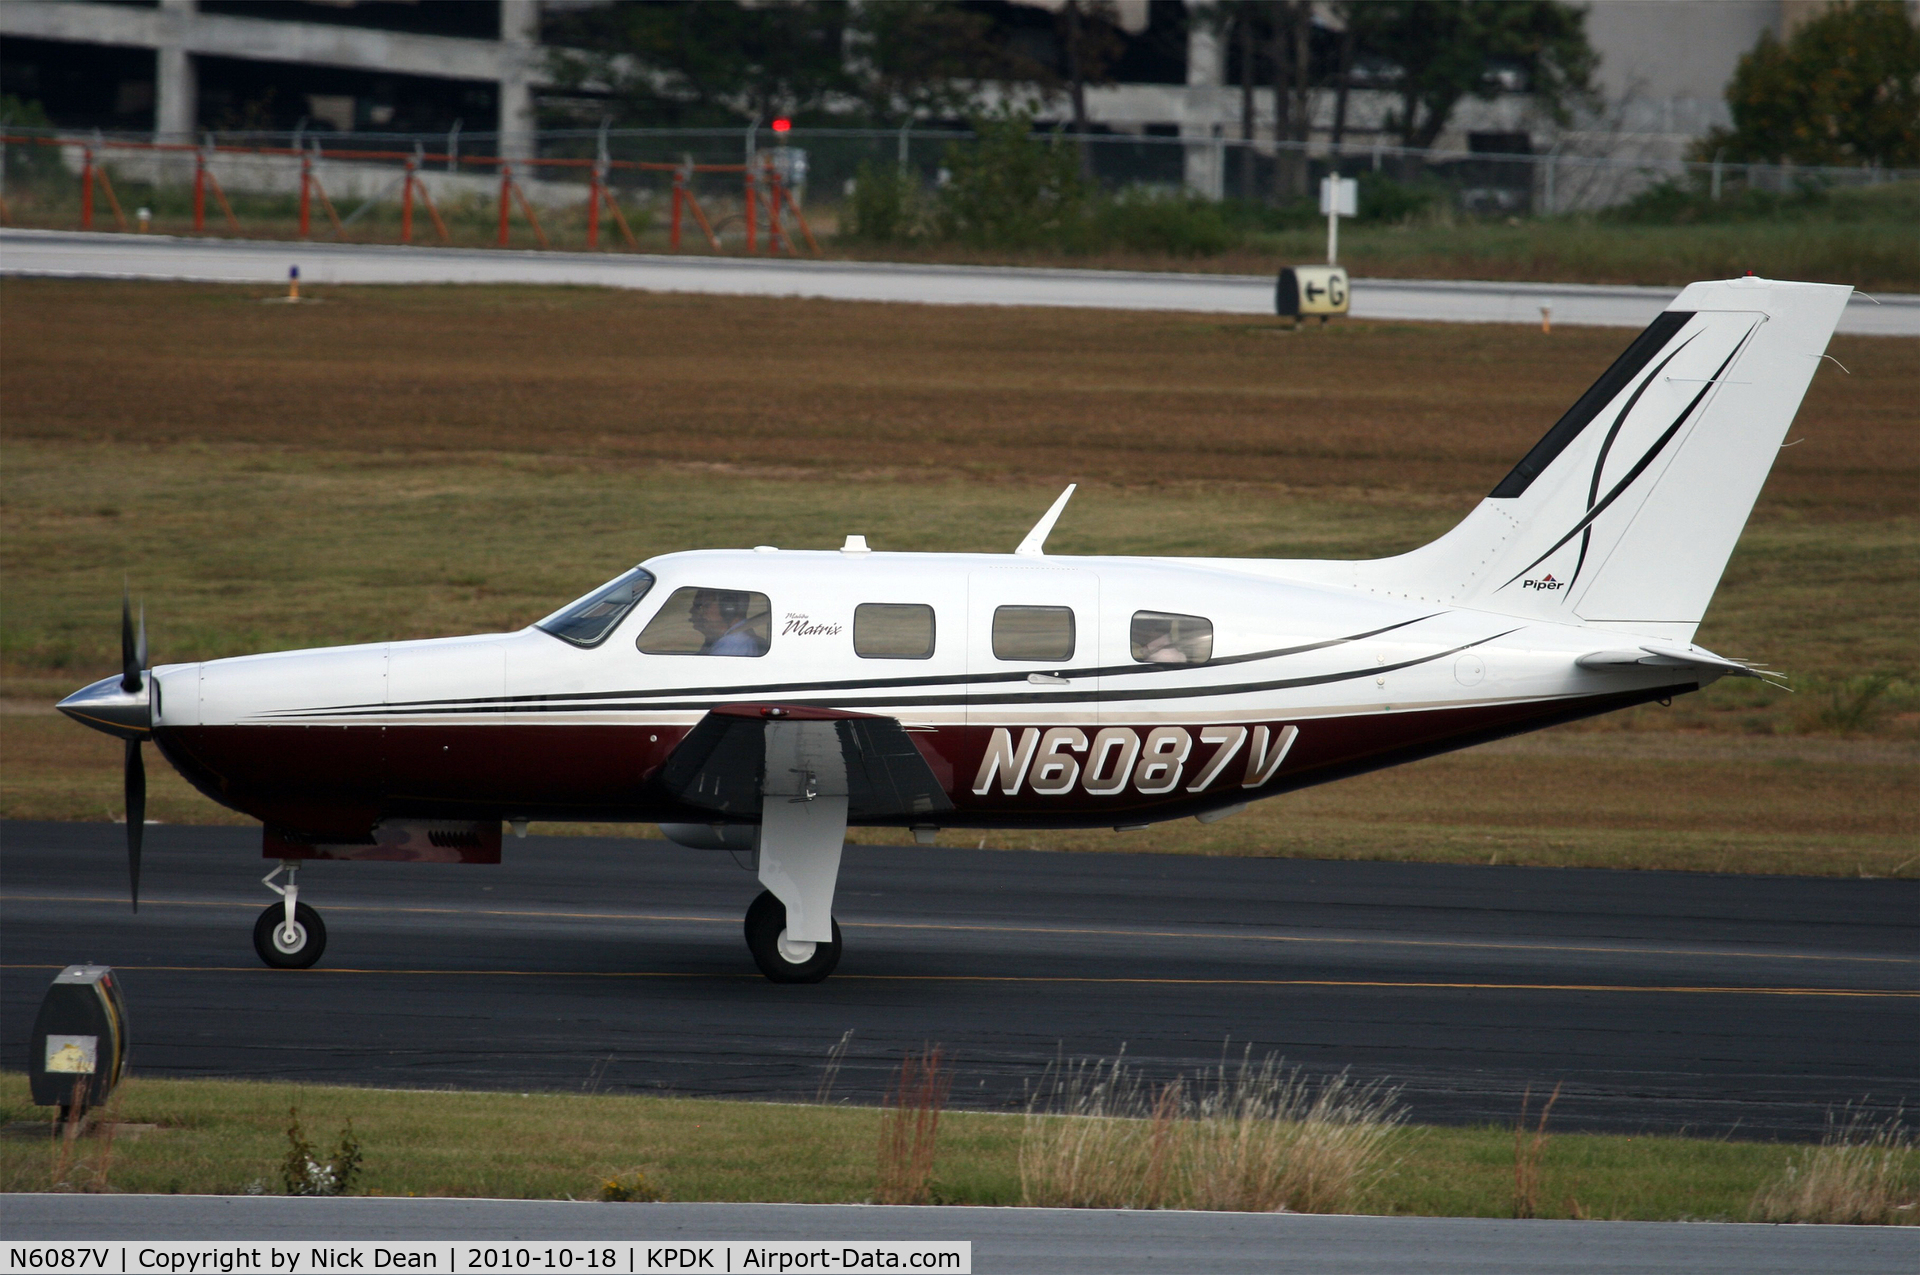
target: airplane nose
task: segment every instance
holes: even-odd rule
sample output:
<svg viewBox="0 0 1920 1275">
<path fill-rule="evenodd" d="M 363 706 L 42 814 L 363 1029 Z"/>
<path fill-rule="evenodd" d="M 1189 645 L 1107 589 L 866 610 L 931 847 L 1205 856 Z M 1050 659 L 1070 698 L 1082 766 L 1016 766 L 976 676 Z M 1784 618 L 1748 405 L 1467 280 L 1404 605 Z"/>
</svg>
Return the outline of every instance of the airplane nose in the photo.
<svg viewBox="0 0 1920 1275">
<path fill-rule="evenodd" d="M 76 721 L 100 731 L 125 739 L 142 740 L 149 737 L 152 731 L 151 684 L 150 675 L 142 674 L 140 689 L 130 692 L 123 689 L 123 675 L 117 675 L 102 679 L 72 694 L 58 703 L 57 708 Z"/>
</svg>

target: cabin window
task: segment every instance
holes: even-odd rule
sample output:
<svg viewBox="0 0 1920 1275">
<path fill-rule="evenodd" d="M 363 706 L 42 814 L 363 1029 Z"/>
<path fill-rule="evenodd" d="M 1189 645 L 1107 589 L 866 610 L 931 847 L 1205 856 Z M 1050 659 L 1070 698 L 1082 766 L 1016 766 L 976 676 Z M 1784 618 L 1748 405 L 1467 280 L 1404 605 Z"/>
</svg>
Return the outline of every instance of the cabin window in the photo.
<svg viewBox="0 0 1920 1275">
<path fill-rule="evenodd" d="M 655 584 L 655 577 L 643 568 L 637 567 L 607 584 L 538 622 L 536 627 L 576 646 L 593 647 L 601 643 Z"/>
<path fill-rule="evenodd" d="M 1169 664 L 1204 664 L 1211 658 L 1213 643 L 1213 627 L 1209 619 L 1194 616 L 1143 610 L 1133 614 L 1130 631 L 1130 648 L 1133 659 L 1144 663 Z"/>
<path fill-rule="evenodd" d="M 855 609 L 853 641 L 856 654 L 862 658 L 885 659 L 927 659 L 933 655 L 935 642 L 935 619 L 933 607 L 922 604 L 861 604 Z"/>
<path fill-rule="evenodd" d="M 646 654 L 754 657 L 765 655 L 770 647 L 771 609 L 767 595 L 751 591 L 706 587 L 677 588 L 640 634 L 635 645 Z"/>
<path fill-rule="evenodd" d="M 1001 606 L 993 613 L 992 646 L 995 657 L 1002 660 L 1039 661 L 1063 661 L 1071 658 L 1075 649 L 1075 623 L 1072 608 L 1049 606 Z"/>
</svg>

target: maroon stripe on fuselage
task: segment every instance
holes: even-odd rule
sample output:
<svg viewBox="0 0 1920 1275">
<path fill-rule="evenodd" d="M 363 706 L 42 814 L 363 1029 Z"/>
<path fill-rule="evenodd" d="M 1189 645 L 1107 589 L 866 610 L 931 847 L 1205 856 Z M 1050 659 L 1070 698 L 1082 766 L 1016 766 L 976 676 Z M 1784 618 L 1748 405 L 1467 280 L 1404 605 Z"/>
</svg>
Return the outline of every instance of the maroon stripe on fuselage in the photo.
<svg viewBox="0 0 1920 1275">
<path fill-rule="evenodd" d="M 577 724 L 460 723 L 416 726 L 244 726 L 166 727 L 156 732 L 165 755 L 196 787 L 217 801 L 270 823 L 315 830 L 364 831 L 378 817 L 704 822 L 713 815 L 661 796 L 649 779 L 687 732 L 685 727 Z M 1200 725 L 1187 726 L 1178 778 L 1165 793 L 1145 793 L 1132 781 L 1110 795 L 1090 795 L 1083 779 L 1062 793 L 1035 792 L 1031 761 L 1010 795 L 1001 776 L 981 795 L 973 791 L 996 727 L 964 726 L 914 731 L 911 736 L 957 808 L 940 820 L 949 826 L 1092 827 L 1170 819 L 1265 797 L 1696 689 L 1691 684 L 1590 697 L 1251 723 L 1238 745 L 1203 742 Z M 1260 727 L 1271 744 L 1289 724 L 1300 730 L 1278 771 L 1264 785 L 1246 787 Z M 1190 791 L 1220 748 L 1239 748 L 1200 793 Z M 1144 743 L 1153 726 L 1126 726 Z M 1028 730 L 1041 728 L 1009 727 L 1011 742 Z M 1065 754 L 1081 764 L 1087 757 L 1069 749 Z M 1090 741 L 1099 728 L 1081 728 Z"/>
</svg>

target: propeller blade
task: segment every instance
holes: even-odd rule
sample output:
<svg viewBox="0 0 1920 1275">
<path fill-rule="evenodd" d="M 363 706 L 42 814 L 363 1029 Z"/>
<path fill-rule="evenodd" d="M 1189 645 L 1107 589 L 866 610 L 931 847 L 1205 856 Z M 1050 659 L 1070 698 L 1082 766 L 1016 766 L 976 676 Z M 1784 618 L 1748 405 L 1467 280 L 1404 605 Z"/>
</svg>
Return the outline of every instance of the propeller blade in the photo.
<svg viewBox="0 0 1920 1275">
<path fill-rule="evenodd" d="M 143 664 L 144 628 L 144 615 L 142 614 L 142 637 L 136 642 L 129 595 L 123 590 L 123 604 L 121 634 L 122 658 L 122 675 L 121 684 L 123 691 L 131 694 L 140 691 L 142 683 L 141 674 Z"/>
<path fill-rule="evenodd" d="M 146 796 L 146 783 L 141 745 L 137 740 L 127 740 L 125 746 L 125 796 L 132 909 L 137 914 Z"/>
</svg>

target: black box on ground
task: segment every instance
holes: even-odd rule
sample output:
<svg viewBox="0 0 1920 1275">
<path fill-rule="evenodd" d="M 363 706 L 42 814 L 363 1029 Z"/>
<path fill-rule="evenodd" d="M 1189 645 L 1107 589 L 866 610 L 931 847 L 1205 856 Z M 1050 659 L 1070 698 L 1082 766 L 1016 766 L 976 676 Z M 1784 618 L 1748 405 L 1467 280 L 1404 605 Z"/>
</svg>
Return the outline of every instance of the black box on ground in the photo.
<svg viewBox="0 0 1920 1275">
<path fill-rule="evenodd" d="M 76 965 L 67 967 L 53 980 L 40 1007 L 28 1045 L 27 1067 L 33 1100 L 37 1105 L 67 1108 L 75 1102 L 75 1089 L 79 1085 L 79 1104 L 83 1109 L 104 1103 L 120 1079 L 126 1063 L 128 1041 L 127 1020 L 120 989 L 109 966 Z"/>
</svg>

